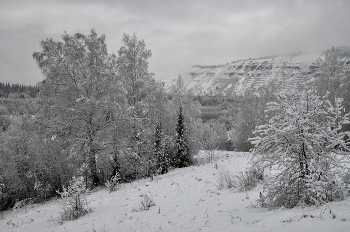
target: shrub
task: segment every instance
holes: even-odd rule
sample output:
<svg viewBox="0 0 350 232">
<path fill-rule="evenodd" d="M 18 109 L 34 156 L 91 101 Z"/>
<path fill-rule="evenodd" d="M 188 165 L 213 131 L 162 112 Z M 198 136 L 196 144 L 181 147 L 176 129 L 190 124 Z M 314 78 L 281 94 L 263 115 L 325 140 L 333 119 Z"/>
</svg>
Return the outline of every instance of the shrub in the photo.
<svg viewBox="0 0 350 232">
<path fill-rule="evenodd" d="M 86 186 L 82 177 L 78 178 L 74 177 L 73 178 L 68 187 L 63 187 L 63 192 L 57 192 L 62 197 L 59 201 L 64 211 L 61 214 L 61 220 L 64 221 L 75 220 L 91 211 L 88 205 L 87 196 L 90 193 Z"/>
<path fill-rule="evenodd" d="M 120 177 L 120 173 L 119 175 L 118 171 L 114 177 L 113 175 L 110 181 L 108 180 L 105 184 L 106 189 L 110 192 L 114 191 L 118 189 L 120 185 L 119 182 L 121 178 Z"/>
<path fill-rule="evenodd" d="M 319 180 L 317 176 L 311 176 L 314 178 L 309 178 L 306 183 L 306 187 L 305 195 L 303 201 L 306 204 L 319 206 L 329 201 L 339 200 L 343 200 L 346 195 L 345 190 L 347 185 L 342 181 L 344 180 L 333 174 L 328 176 L 330 177 L 327 181 Z"/>
<path fill-rule="evenodd" d="M 151 196 L 147 194 L 143 194 L 143 198 L 140 203 L 140 206 L 133 209 L 133 211 L 139 212 L 140 211 L 148 211 L 150 207 L 155 206 L 155 204 L 152 197 Z"/>
<path fill-rule="evenodd" d="M 217 183 L 216 185 L 218 189 L 232 188 L 236 188 L 237 190 L 241 192 L 250 190 L 257 186 L 258 183 L 264 179 L 263 171 L 257 168 L 252 167 L 244 171 L 240 171 L 237 175 L 233 174 L 227 167 L 220 166 L 222 167 L 218 168 L 218 172 L 215 178 Z"/>
<path fill-rule="evenodd" d="M 44 184 L 40 181 L 36 181 L 34 185 L 34 189 L 36 192 L 36 194 L 39 200 L 42 200 L 47 198 L 50 197 L 51 191 L 51 185 L 49 184 L 44 185 L 46 184 Z"/>
<path fill-rule="evenodd" d="M 193 157 L 193 161 L 195 165 L 199 165 L 197 166 L 204 165 L 210 163 L 212 163 L 218 160 L 218 155 L 217 157 L 218 151 L 216 150 L 203 150 L 199 152 L 198 153 L 198 154 Z"/>
<path fill-rule="evenodd" d="M 250 168 L 244 171 L 240 171 L 237 176 L 236 174 L 237 182 L 236 180 L 237 185 L 237 189 L 242 192 L 244 191 L 248 191 L 252 189 L 257 186 L 257 184 L 261 181 L 263 181 L 264 177 L 263 170 L 261 170 L 257 168 Z"/>
<path fill-rule="evenodd" d="M 345 185 L 344 187 L 345 191 L 345 195 L 348 196 L 346 195 L 350 195 L 350 171 L 348 171 L 342 175 L 342 179 Z"/>
<path fill-rule="evenodd" d="M 278 182 L 276 184 L 276 177 L 272 177 L 265 181 L 264 188 L 265 195 L 261 194 L 258 202 L 262 207 L 266 207 L 270 209 L 278 208 L 282 206 L 286 208 L 292 208 L 296 206 L 300 206 L 302 207 L 310 205 L 314 205 L 317 207 L 321 205 L 330 201 L 339 200 L 343 199 L 346 195 L 345 186 L 344 182 L 339 178 L 335 176 L 327 181 L 309 179 L 306 181 L 299 180 L 298 182 L 291 182 L 290 180 L 292 176 L 289 174 L 285 174 L 283 175 L 279 175 Z"/>
<path fill-rule="evenodd" d="M 14 204 L 13 209 L 16 209 L 17 210 L 23 207 L 25 208 L 25 212 L 26 210 L 26 206 L 29 204 L 31 204 L 35 202 L 36 198 L 29 198 L 25 199 L 18 201 Z"/>
<path fill-rule="evenodd" d="M 218 189 L 232 188 L 236 186 L 236 179 L 234 174 L 226 167 L 221 166 L 218 170 L 217 174 L 215 177 L 217 183 L 216 185 Z"/>
</svg>

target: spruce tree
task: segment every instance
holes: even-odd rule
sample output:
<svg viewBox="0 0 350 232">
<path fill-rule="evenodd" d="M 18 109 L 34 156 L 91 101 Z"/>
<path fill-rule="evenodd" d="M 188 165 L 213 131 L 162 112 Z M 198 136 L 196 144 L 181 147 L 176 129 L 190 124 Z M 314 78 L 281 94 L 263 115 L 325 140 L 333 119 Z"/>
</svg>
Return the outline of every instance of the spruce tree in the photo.
<svg viewBox="0 0 350 232">
<path fill-rule="evenodd" d="M 165 148 L 163 140 L 163 136 L 162 125 L 161 121 L 157 121 L 156 125 L 155 138 L 154 151 L 154 155 L 156 163 L 157 164 L 155 166 L 158 173 L 163 174 L 167 173 L 170 165 L 170 161 L 167 153 L 165 150 Z"/>
<path fill-rule="evenodd" d="M 180 104 L 176 128 L 176 132 L 177 132 L 176 136 L 175 147 L 175 152 L 176 150 L 175 156 L 173 159 L 173 165 L 176 167 L 180 168 L 188 166 L 192 164 L 192 162 L 188 144 L 188 141 L 186 135 L 186 129 L 184 121 L 183 109 L 181 105 Z"/>
</svg>

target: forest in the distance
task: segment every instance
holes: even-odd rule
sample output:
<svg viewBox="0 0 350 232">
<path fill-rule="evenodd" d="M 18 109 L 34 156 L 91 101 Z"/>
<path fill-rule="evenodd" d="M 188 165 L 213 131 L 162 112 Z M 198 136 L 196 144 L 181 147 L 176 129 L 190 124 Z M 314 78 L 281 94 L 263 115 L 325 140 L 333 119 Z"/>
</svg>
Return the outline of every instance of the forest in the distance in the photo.
<svg viewBox="0 0 350 232">
<path fill-rule="evenodd" d="M 21 84 L 14 84 L 10 85 L 9 83 L 1 83 L 0 81 L 0 98 L 20 99 L 31 98 L 35 98 L 39 92 L 39 87 L 37 86 L 28 86 Z"/>
<path fill-rule="evenodd" d="M 27 199 L 42 201 L 51 197 L 64 190 L 74 177 L 81 177 L 88 188 L 93 188 L 112 180 L 124 182 L 166 173 L 170 168 L 181 168 L 196 164 L 194 157 L 199 150 L 225 150 L 248 151 L 254 148 L 257 155 L 266 161 L 264 155 L 290 152 L 299 169 L 288 169 L 287 159 L 281 162 L 288 172 L 299 173 L 296 183 L 283 180 L 286 185 L 307 191 L 311 188 L 327 191 L 328 185 L 310 187 L 311 180 L 334 181 L 332 157 L 327 156 L 334 153 L 344 155 L 349 153 L 349 122 L 347 118 L 350 107 L 350 73 L 342 65 L 336 48 L 329 49 L 324 60 L 318 60 L 318 69 L 313 79 L 301 89 L 282 94 L 273 84 L 257 93 L 235 96 L 194 96 L 185 89 L 181 75 L 171 88 L 166 91 L 163 83 L 155 81 L 152 73 L 148 72 L 148 63 L 152 54 L 143 40 L 137 39 L 136 35 L 123 35 L 123 45 L 116 53 L 108 53 L 104 35 L 99 36 L 92 30 L 87 36 L 79 33 L 73 35 L 63 34 L 61 43 L 48 38 L 40 43 L 42 51 L 33 52 L 33 56 L 46 79 L 36 86 L 12 85 L 0 83 L 0 158 L 0 211 L 7 209 L 20 201 Z M 301 201 L 301 192 L 281 192 L 277 202 L 272 200 L 278 186 L 273 185 L 262 202 L 268 206 L 284 204 L 282 197 L 292 196 L 288 206 L 293 207 Z M 311 194 L 309 199 L 304 201 L 313 205 L 315 197 Z M 271 167 L 277 163 L 267 163 L 263 168 Z M 290 129 L 294 122 L 297 128 Z M 321 133 L 327 137 L 320 138 Z"/>
</svg>

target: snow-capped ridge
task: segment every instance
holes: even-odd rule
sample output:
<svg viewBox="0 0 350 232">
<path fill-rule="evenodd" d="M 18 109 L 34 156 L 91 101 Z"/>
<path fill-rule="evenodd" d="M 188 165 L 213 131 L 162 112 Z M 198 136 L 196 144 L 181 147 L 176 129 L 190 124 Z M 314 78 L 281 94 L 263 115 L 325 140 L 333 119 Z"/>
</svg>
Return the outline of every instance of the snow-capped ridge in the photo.
<svg viewBox="0 0 350 232">
<path fill-rule="evenodd" d="M 323 57 L 325 52 L 311 53 L 307 53 L 298 52 L 282 55 L 274 55 L 251 59 L 237 60 L 226 64 L 208 65 L 194 65 L 181 75 L 184 81 L 185 87 L 190 92 L 195 95 L 221 95 L 225 96 L 232 95 L 241 95 L 247 93 L 256 93 L 261 89 L 266 88 L 272 84 L 282 89 L 286 89 L 295 88 L 306 83 L 312 79 L 318 71 L 317 60 Z M 346 68 L 350 70 L 350 47 L 340 47 L 341 60 Z M 176 83 L 176 79 L 167 84 L 169 85 Z"/>
</svg>

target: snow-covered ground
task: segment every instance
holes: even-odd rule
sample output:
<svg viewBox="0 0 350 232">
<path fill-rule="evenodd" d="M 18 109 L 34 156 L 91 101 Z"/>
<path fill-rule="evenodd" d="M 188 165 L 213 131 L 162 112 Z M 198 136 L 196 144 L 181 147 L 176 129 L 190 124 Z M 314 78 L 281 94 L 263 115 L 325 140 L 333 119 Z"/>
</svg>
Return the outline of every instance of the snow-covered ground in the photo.
<svg viewBox="0 0 350 232">
<path fill-rule="evenodd" d="M 245 169 L 249 159 L 249 153 L 220 152 L 215 156 L 217 160 L 205 165 L 172 170 L 166 174 L 158 177 L 153 181 L 146 179 L 127 184 L 122 184 L 119 190 L 109 193 L 103 189 L 93 192 L 89 197 L 92 212 L 74 221 L 67 221 L 62 224 L 58 223 L 59 219 L 60 206 L 56 200 L 52 200 L 44 204 L 33 204 L 21 209 L 3 212 L 3 218 L 0 222 L 0 231 L 37 231 L 110 231 L 131 232 L 140 231 L 159 232 L 180 231 L 191 232 L 218 231 L 222 232 L 229 231 L 281 231 L 285 232 L 292 231 L 350 231 L 350 198 L 340 202 L 332 202 L 319 208 L 311 207 L 306 208 L 282 209 L 269 211 L 256 206 L 255 202 L 259 197 L 262 187 L 258 186 L 252 191 L 240 193 L 232 189 L 218 190 L 215 185 L 217 172 L 222 166 L 230 168 L 234 172 Z M 140 205 L 145 193 L 152 197 L 155 205 L 147 211 L 135 211 Z"/>
</svg>

